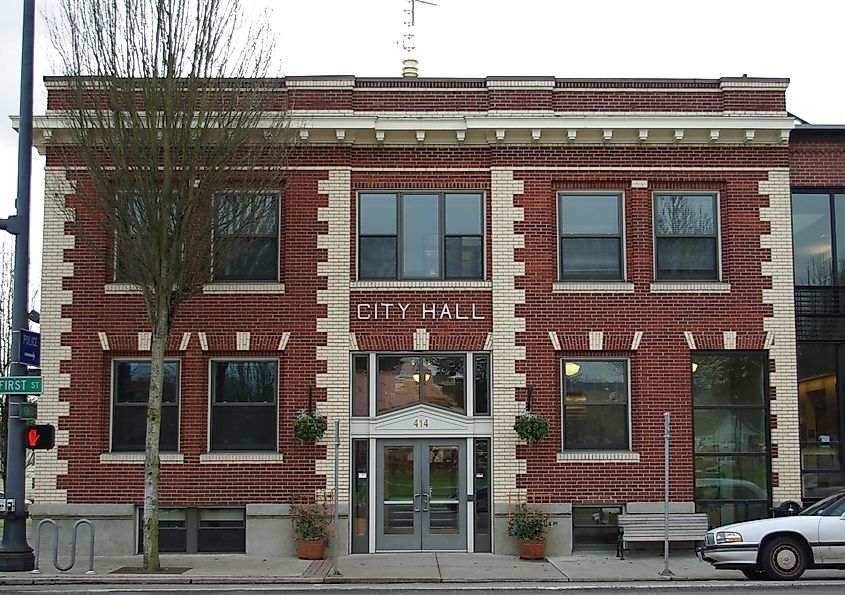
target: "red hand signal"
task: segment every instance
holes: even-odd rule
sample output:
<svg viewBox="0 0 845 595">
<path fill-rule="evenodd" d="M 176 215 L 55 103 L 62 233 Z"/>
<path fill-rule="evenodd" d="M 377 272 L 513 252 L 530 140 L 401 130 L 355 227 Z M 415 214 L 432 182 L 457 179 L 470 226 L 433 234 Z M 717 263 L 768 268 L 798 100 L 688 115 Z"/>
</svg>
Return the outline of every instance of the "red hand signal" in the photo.
<svg viewBox="0 0 845 595">
<path fill-rule="evenodd" d="M 31 449 L 52 449 L 55 445 L 55 427 L 49 424 L 36 424 L 28 427 L 25 436 L 26 443 L 26 448 Z"/>
</svg>

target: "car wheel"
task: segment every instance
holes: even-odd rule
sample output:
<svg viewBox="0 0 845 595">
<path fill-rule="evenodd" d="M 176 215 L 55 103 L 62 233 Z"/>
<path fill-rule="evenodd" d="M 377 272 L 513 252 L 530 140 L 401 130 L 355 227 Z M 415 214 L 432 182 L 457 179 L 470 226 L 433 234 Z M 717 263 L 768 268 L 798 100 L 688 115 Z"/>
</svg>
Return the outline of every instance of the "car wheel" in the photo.
<svg viewBox="0 0 845 595">
<path fill-rule="evenodd" d="M 740 570 L 748 580 L 763 580 L 767 578 L 765 571 L 755 568 L 744 568 L 740 569 Z"/>
<path fill-rule="evenodd" d="M 794 580 L 800 577 L 806 568 L 808 561 L 806 552 L 802 544 L 792 538 L 783 537 L 773 539 L 767 542 L 762 551 L 761 562 L 766 575 L 773 580 Z"/>
</svg>

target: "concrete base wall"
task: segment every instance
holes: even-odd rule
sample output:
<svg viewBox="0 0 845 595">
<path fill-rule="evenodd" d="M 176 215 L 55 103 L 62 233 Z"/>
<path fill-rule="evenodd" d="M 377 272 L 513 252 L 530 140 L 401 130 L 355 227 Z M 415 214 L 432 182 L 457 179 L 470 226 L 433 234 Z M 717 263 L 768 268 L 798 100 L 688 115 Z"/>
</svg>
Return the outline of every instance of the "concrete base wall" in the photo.
<svg viewBox="0 0 845 595">
<path fill-rule="evenodd" d="M 134 505 L 88 504 L 33 504 L 28 508 L 33 521 L 30 543 L 35 549 L 36 541 L 36 528 L 39 522 L 48 518 L 56 522 L 59 528 L 59 553 L 65 564 L 71 552 L 74 523 L 83 518 L 91 521 L 95 530 L 95 556 L 129 556 L 138 554 L 137 509 Z M 291 532 L 290 506 L 286 504 L 251 504 L 246 506 L 246 555 L 291 557 L 296 555 L 296 545 Z M 55 530 L 49 522 L 41 526 L 40 559 L 42 564 L 50 564 L 55 540 Z M 338 555 L 346 555 L 348 551 L 347 508 L 343 505 L 339 508 Z M 80 524 L 77 540 L 77 564 L 85 563 L 89 550 L 89 532 L 86 526 Z M 327 553 L 333 553 L 334 542 L 330 538 Z"/>
<path fill-rule="evenodd" d="M 547 535 L 547 556 L 561 556 L 571 554 L 573 545 L 572 530 L 572 505 L 568 503 L 558 503 L 551 506 L 551 514 L 553 521 L 557 523 L 551 527 Z M 497 503 L 495 508 L 493 553 L 500 555 L 519 555 L 519 542 L 508 534 L 508 513 L 507 504 Z"/>
<path fill-rule="evenodd" d="M 290 513 L 290 506 L 286 504 L 248 504 L 246 508 L 246 554 L 250 555 L 273 556 L 296 556 L 296 545 L 292 531 Z M 334 543 L 338 544 L 338 555 L 345 555 L 349 553 L 347 508 L 344 503 L 339 508 L 339 529 L 336 542 L 330 537 L 327 547 L 327 555 L 333 555 Z"/>
<path fill-rule="evenodd" d="M 30 542 L 35 549 L 37 538 L 37 527 L 41 521 L 48 518 L 54 520 L 59 526 L 59 554 L 63 557 L 70 556 L 73 533 L 73 526 L 79 519 L 88 519 L 93 524 L 95 532 L 95 555 L 134 555 L 137 550 L 136 506 L 105 504 L 98 505 L 84 504 L 31 504 L 28 510 L 33 521 Z M 55 540 L 55 530 L 49 522 L 41 525 L 40 558 L 42 562 L 51 559 Z M 81 563 L 88 554 L 89 548 L 89 532 L 86 526 L 80 525 L 78 529 L 77 544 L 77 564 Z"/>
<path fill-rule="evenodd" d="M 33 522 L 30 544 L 35 547 L 37 523 L 47 518 L 57 521 L 59 528 L 59 553 L 64 559 L 71 554 L 71 543 L 74 523 L 83 517 L 90 520 L 95 528 L 95 555 L 136 555 L 138 542 L 136 507 L 132 505 L 48 504 L 32 504 L 29 509 Z M 247 555 L 291 557 L 296 555 L 296 548 L 291 529 L 290 506 L 286 504 L 248 504 L 246 508 L 246 551 Z M 547 556 L 569 556 L 573 550 L 572 503 L 558 503 L 551 506 L 551 515 L 556 524 L 549 529 L 547 545 Z M 498 503 L 495 508 L 493 552 L 502 555 L 518 555 L 518 542 L 508 535 L 508 510 L 506 504 Z M 349 553 L 348 507 L 342 503 L 339 509 L 339 527 L 336 540 L 329 539 L 327 554 L 334 554 L 333 547 L 337 544 L 339 556 Z M 47 523 L 41 529 L 41 560 L 50 560 L 56 531 Z M 625 507 L 627 513 L 659 513 L 663 511 L 663 502 L 630 502 Z M 88 552 L 88 527 L 80 526 L 78 533 L 77 557 L 82 562 Z M 670 504 L 670 513 L 693 513 L 695 508 L 693 502 L 676 502 Z M 653 549 L 663 546 L 637 543 L 634 548 Z M 687 544 L 679 544 L 685 550 Z"/>
</svg>

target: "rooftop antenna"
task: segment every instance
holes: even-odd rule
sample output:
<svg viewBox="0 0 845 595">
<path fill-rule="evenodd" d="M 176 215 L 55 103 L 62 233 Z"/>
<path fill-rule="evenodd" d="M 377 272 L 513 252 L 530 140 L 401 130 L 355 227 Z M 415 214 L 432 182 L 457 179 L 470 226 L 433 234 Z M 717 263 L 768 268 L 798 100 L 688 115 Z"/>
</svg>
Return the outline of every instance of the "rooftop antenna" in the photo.
<svg viewBox="0 0 845 595">
<path fill-rule="evenodd" d="M 432 6 L 437 6 L 436 3 L 425 0 L 407 0 L 409 7 L 405 11 L 407 18 L 405 24 L 407 27 L 407 31 L 403 36 L 402 44 L 405 55 L 403 62 L 403 77 L 410 77 L 414 78 L 418 76 L 418 62 L 412 57 L 412 53 L 415 48 L 415 35 L 414 31 L 415 23 L 415 7 L 416 3 L 426 4 Z"/>
</svg>

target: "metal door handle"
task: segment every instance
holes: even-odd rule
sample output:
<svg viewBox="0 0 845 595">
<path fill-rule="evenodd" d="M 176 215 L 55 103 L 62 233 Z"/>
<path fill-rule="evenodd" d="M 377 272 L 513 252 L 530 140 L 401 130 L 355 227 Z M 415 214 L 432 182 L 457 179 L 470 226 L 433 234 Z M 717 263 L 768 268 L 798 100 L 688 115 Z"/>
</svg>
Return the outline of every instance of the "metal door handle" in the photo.
<svg viewBox="0 0 845 595">
<path fill-rule="evenodd" d="M 420 512 L 421 510 L 417 505 L 417 500 L 421 495 L 420 493 L 416 493 L 415 495 L 414 493 L 413 500 L 414 512 Z"/>
<path fill-rule="evenodd" d="M 429 512 L 430 508 L 431 491 L 427 492 L 429 493 L 423 493 L 422 496 L 422 500 L 423 506 L 422 511 L 425 512 Z"/>
</svg>

